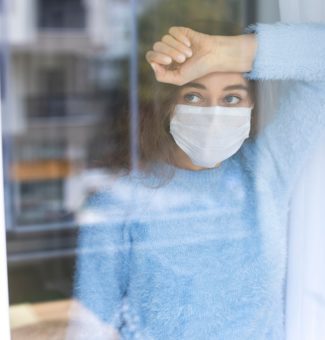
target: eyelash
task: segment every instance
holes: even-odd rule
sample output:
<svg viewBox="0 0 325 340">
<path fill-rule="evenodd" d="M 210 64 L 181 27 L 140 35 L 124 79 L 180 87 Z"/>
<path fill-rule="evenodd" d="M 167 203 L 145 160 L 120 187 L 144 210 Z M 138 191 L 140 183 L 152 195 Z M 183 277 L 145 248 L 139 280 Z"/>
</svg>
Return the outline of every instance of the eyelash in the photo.
<svg viewBox="0 0 325 340">
<path fill-rule="evenodd" d="M 231 95 L 231 94 L 224 97 L 223 100 L 226 105 L 235 105 L 239 104 L 242 99 L 240 96 L 236 95 Z M 196 97 L 200 99 L 198 100 L 203 100 L 204 98 L 198 93 L 188 93 L 183 96 L 184 100 L 189 102 L 193 103 L 193 100 L 190 99 L 190 97 Z M 226 98 L 234 98 L 238 99 L 238 102 L 234 104 L 227 102 Z"/>
<path fill-rule="evenodd" d="M 236 95 L 228 95 L 224 97 L 224 100 L 227 105 L 235 105 L 239 104 L 242 98 L 240 96 Z M 228 98 L 230 97 L 230 98 L 232 97 L 238 99 L 238 102 L 234 104 L 229 103 L 225 100 Z"/>
<path fill-rule="evenodd" d="M 184 100 L 191 102 L 194 102 L 188 98 L 190 97 L 196 97 L 200 99 L 200 100 L 204 98 L 199 94 L 197 93 L 189 93 L 184 95 Z"/>
</svg>

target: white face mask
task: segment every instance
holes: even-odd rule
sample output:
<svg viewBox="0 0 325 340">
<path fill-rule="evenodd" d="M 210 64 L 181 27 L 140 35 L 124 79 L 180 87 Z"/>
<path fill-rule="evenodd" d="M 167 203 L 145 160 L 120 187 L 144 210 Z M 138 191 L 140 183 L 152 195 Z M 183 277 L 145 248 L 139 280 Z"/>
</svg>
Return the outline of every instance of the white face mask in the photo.
<svg viewBox="0 0 325 340">
<path fill-rule="evenodd" d="M 170 123 L 170 131 L 176 143 L 190 158 L 194 165 L 210 168 L 214 167 L 219 163 L 228 158 L 237 152 L 245 140 L 249 136 L 252 107 L 224 107 L 220 106 L 204 107 L 185 105 L 176 105 L 174 113 Z"/>
</svg>

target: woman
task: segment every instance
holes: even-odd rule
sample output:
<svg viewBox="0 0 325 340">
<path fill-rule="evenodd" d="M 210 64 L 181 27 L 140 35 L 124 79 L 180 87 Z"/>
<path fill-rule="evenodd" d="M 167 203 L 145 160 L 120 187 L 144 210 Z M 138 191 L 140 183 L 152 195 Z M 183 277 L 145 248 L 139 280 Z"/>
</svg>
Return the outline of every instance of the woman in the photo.
<svg viewBox="0 0 325 340">
<path fill-rule="evenodd" d="M 75 291 L 77 297 L 104 326 L 95 328 L 84 319 L 81 328 L 87 338 L 102 339 L 107 329 L 124 339 L 284 339 L 284 286 L 286 250 L 286 224 L 289 201 L 293 186 L 310 151 L 325 127 L 325 62 L 325 26 L 313 24 L 289 25 L 279 23 L 274 25 L 259 24 L 252 28 L 253 33 L 233 37 L 211 36 L 186 28 L 174 27 L 147 53 L 147 59 L 153 67 L 157 81 L 179 85 L 166 128 L 172 141 L 171 146 L 173 157 L 160 157 L 153 165 L 154 175 L 143 176 L 141 171 L 132 173 L 117 182 L 115 186 L 96 195 L 88 207 L 101 212 L 101 218 L 96 226 L 84 227 L 80 235 L 80 248 L 82 252 L 78 260 Z M 289 91 L 284 92 L 275 119 L 255 138 L 248 138 L 251 109 L 253 105 L 248 79 L 273 79 L 293 81 Z M 173 174 L 167 182 L 155 187 L 158 172 Z"/>
</svg>

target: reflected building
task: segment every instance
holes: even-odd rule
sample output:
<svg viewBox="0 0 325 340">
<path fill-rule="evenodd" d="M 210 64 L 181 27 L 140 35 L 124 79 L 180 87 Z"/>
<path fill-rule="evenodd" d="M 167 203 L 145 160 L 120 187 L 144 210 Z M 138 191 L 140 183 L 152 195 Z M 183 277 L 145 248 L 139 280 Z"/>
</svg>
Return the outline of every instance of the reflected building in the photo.
<svg viewBox="0 0 325 340">
<path fill-rule="evenodd" d="M 34 300 L 48 300 L 54 290 L 52 298 L 60 298 L 69 296 L 71 289 L 78 216 L 89 194 L 111 180 L 110 164 L 105 161 L 106 155 L 112 153 L 118 147 L 117 143 L 108 142 L 107 136 L 114 135 L 114 122 L 123 101 L 127 104 L 125 89 L 121 89 L 120 78 L 128 64 L 130 49 L 130 23 L 131 11 L 129 1 L 122 0 L 11 0 L 5 3 L 4 10 L 0 14 L 1 30 L 0 35 L 5 47 L 4 62 L 6 94 L 3 100 L 3 117 L 7 205 L 6 218 L 10 295 L 11 303 Z M 139 13 L 153 2 L 143 1 L 139 9 Z"/>
<path fill-rule="evenodd" d="M 8 88 L 8 119 L 5 129 L 10 136 L 11 152 L 10 172 L 13 190 L 12 195 L 14 222 L 9 228 L 20 226 L 73 222 L 75 212 L 81 205 L 87 192 L 87 179 L 93 167 L 89 162 L 97 156 L 89 154 L 93 150 L 90 146 L 104 125 L 110 127 L 110 106 L 114 100 L 114 90 L 119 77 L 120 61 L 127 60 L 129 49 L 129 3 L 125 1 L 87 0 L 40 0 L 22 1 L 16 0 L 11 2 L 7 9 L 7 26 L 10 60 Z M 100 172 L 95 171 L 101 181 Z"/>
</svg>

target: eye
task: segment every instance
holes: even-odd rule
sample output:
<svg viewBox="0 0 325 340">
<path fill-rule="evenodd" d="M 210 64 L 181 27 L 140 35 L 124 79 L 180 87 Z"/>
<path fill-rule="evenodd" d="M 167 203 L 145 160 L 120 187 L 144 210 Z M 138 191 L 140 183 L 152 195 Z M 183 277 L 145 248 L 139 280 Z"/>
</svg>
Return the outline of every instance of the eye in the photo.
<svg viewBox="0 0 325 340">
<path fill-rule="evenodd" d="M 201 95 L 200 94 L 192 93 L 187 93 L 189 94 L 185 94 L 183 98 L 184 98 L 185 102 L 191 103 L 192 104 L 196 104 L 198 103 L 203 99 Z"/>
<path fill-rule="evenodd" d="M 224 97 L 224 101 L 226 105 L 235 105 L 240 103 L 241 99 L 241 97 L 233 95 L 226 95 L 228 96 Z"/>
</svg>

